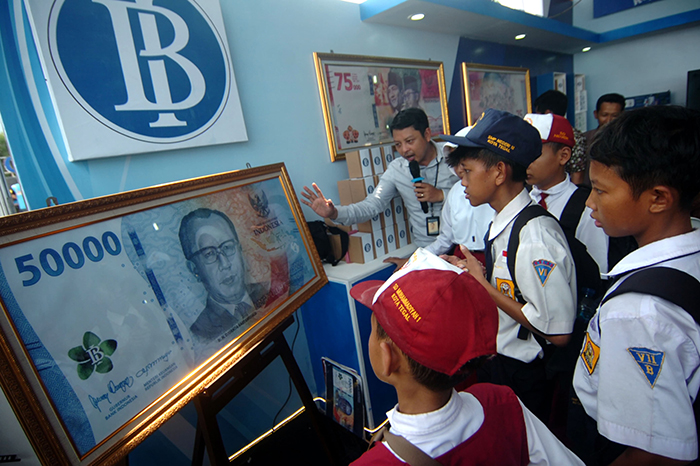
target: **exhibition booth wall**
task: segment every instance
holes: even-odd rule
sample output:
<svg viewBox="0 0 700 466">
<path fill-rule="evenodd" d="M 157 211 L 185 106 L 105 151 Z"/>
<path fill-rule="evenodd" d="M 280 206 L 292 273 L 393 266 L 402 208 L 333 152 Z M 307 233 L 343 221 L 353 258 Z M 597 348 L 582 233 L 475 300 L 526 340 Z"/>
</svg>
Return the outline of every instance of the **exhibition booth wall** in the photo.
<svg viewBox="0 0 700 466">
<path fill-rule="evenodd" d="M 312 53 L 321 52 L 439 61 L 444 64 L 452 133 L 465 125 L 464 98 L 462 89 L 460 63 L 465 62 L 528 68 L 532 77 L 556 71 L 586 75 L 590 129 L 595 125 L 592 114 L 597 96 L 610 92 L 634 95 L 671 90 L 672 103 L 684 104 L 686 71 L 700 68 L 700 57 L 694 49 L 700 41 L 700 25 L 668 31 L 598 47 L 587 53 L 567 55 L 440 34 L 362 22 L 357 5 L 339 1 L 309 0 L 293 3 L 286 0 L 259 0 L 255 2 L 220 2 L 248 138 L 248 142 L 113 157 L 70 163 L 29 28 L 29 22 L 22 0 L 7 0 L 0 9 L 1 42 L 0 85 L 9 92 L 0 92 L 0 107 L 8 138 L 30 206 L 34 209 L 44 207 L 46 197 L 55 196 L 62 204 L 221 172 L 284 162 L 296 191 L 316 181 L 326 196 L 338 201 L 337 181 L 347 177 L 346 162 L 331 163 Z M 294 390 L 288 403 L 288 377 L 281 362 L 275 362 L 220 414 L 229 449 L 242 447 L 302 405 Z M 131 453 L 131 465 L 190 464 L 197 413 L 186 407 Z M 313 395 L 323 395 L 324 387 L 317 386 L 311 366 L 321 363 L 310 358 L 308 342 L 315 337 L 306 334 L 302 321 L 285 332 Z M 615 14 L 600 20 L 585 19 L 575 10 L 574 25 L 600 31 L 629 26 L 629 13 Z M 634 11 L 645 16 L 632 21 L 649 21 L 666 13 L 663 8 L 672 5 L 676 14 L 690 9 L 692 1 L 666 0 Z M 304 206 L 308 221 L 317 217 Z"/>
</svg>

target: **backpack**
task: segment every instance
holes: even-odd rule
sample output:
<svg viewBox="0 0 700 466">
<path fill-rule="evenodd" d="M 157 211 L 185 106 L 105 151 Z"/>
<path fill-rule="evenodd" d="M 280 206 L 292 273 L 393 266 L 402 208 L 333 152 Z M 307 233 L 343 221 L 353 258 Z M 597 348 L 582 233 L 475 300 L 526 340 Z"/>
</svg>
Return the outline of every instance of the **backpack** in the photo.
<svg viewBox="0 0 700 466">
<path fill-rule="evenodd" d="M 577 310 L 584 299 L 592 302 L 591 306 L 595 309 L 607 289 L 606 285 L 600 277 L 600 270 L 596 262 L 589 254 L 586 245 L 576 238 L 576 231 L 585 207 L 585 203 L 592 189 L 585 186 L 580 186 L 572 194 L 564 208 L 558 222 L 562 228 L 569 246 L 576 269 L 577 288 Z M 557 219 L 545 209 L 538 205 L 531 205 L 522 211 L 516 219 L 509 239 L 507 251 L 507 262 L 510 274 L 514 284 L 514 295 L 517 301 L 523 303 L 522 295 L 517 285 L 515 277 L 515 263 L 520 231 L 529 220 L 544 215 Z M 610 269 L 625 256 L 638 247 L 632 236 L 617 238 L 609 238 L 608 255 L 608 268 Z M 572 333 L 570 346 L 578 349 L 585 333 L 585 326 L 578 325 Z M 526 340 L 530 331 L 522 326 L 517 337 Z M 572 353 L 565 359 L 575 361 L 576 354 Z M 568 365 L 564 361 L 563 366 Z"/>
<path fill-rule="evenodd" d="M 345 256 L 348 251 L 349 241 L 349 237 L 348 233 L 337 227 L 328 226 L 324 221 L 312 221 L 307 223 L 312 239 L 322 262 L 330 263 L 332 266 L 336 266 Z M 329 235 L 340 235 L 342 252 L 339 258 L 334 257 Z"/>
<path fill-rule="evenodd" d="M 575 238 L 576 225 L 572 227 L 563 225 L 550 213 L 540 205 L 534 204 L 525 208 L 516 218 L 509 239 L 507 249 L 507 264 L 515 289 L 515 297 L 518 302 L 525 303 L 517 284 L 515 275 L 516 255 L 520 240 L 519 236 L 522 229 L 530 220 L 542 216 L 548 216 L 558 222 L 561 226 L 569 246 L 576 269 L 577 290 L 582 290 L 587 287 L 599 293 L 602 286 L 599 269 L 596 263 L 589 254 L 585 245 Z"/>
<path fill-rule="evenodd" d="M 591 191 L 590 187 L 581 185 L 571 196 L 563 210 L 559 220 L 560 224 L 565 233 L 569 230 L 575 236 L 576 230 L 586 207 L 585 203 Z M 609 237 L 607 256 L 608 270 L 610 270 L 624 257 L 638 247 L 635 239 L 631 236 L 623 237 Z M 604 289 L 596 295 L 600 299 L 606 290 Z"/>
<path fill-rule="evenodd" d="M 687 273 L 670 267 L 657 266 L 643 269 L 632 273 L 616 288 L 604 297 L 601 306 L 613 297 L 626 293 L 633 292 L 659 297 L 672 303 L 684 309 L 700 326 L 700 303 L 697 298 L 700 294 L 700 281 Z M 595 447 L 598 464 L 608 464 L 620 455 L 627 447 L 611 441 L 597 433 L 597 426 L 595 429 L 596 446 Z M 700 404 L 697 396 L 693 406 L 694 415 L 696 420 L 696 431 L 700 426 Z M 696 460 L 690 464 L 697 465 L 700 461 Z M 594 422 L 591 427 L 595 426 Z"/>
</svg>

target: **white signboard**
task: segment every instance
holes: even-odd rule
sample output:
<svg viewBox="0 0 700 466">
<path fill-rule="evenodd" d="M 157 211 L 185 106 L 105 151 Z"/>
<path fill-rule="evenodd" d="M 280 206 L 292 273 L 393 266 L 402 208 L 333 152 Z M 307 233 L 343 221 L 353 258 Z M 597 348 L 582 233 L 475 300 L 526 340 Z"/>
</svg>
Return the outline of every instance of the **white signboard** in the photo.
<svg viewBox="0 0 700 466">
<path fill-rule="evenodd" d="M 246 141 L 247 136 L 219 3 L 215 0 L 92 0 L 25 0 L 33 30 L 71 161 Z"/>
</svg>

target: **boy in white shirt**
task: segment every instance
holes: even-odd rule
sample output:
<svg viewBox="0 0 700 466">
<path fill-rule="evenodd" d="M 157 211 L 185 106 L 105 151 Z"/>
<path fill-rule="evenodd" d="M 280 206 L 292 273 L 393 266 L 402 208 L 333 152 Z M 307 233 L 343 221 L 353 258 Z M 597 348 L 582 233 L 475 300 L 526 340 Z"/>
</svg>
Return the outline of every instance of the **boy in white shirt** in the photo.
<svg viewBox="0 0 700 466">
<path fill-rule="evenodd" d="M 602 227 L 610 237 L 633 235 L 640 247 L 622 259 L 609 273 L 616 280 L 588 327 L 586 339 L 577 363 L 573 384 L 582 406 L 593 421 L 599 436 L 583 452 L 595 450 L 595 465 L 682 465 L 698 457 L 697 421 L 692 410 L 700 385 L 700 325 L 684 308 L 653 293 L 654 282 L 644 291 L 627 292 L 607 299 L 637 274 L 662 266 L 662 274 L 683 272 L 696 280 L 695 288 L 684 286 L 697 300 L 700 276 L 700 230 L 692 228 L 690 208 L 700 192 L 700 112 L 675 106 L 653 106 L 626 112 L 600 129 L 591 149 L 590 176 L 593 190 L 587 202 L 597 226 Z"/>
<path fill-rule="evenodd" d="M 539 216 L 528 221 L 520 231 L 513 275 L 508 266 L 508 245 L 516 219 L 531 205 L 535 204 L 524 187 L 527 167 L 542 154 L 542 144 L 538 131 L 518 116 L 488 108 L 465 137 L 443 136 L 445 140 L 460 146 L 449 155 L 450 163 L 458 162 L 464 171 L 462 181 L 466 196 L 473 206 L 488 204 L 497 212 L 487 235 L 485 272 L 476 258 L 464 249 L 466 261 L 460 262 L 452 256 L 445 258 L 455 264 L 466 268 L 488 292 L 499 308 L 498 356 L 487 363 L 478 374 L 480 380 L 509 386 L 535 415 L 546 421 L 549 415 L 551 383 L 547 379 L 545 368 L 547 355 L 533 333 L 560 347 L 568 343 L 575 319 L 576 285 L 575 268 L 567 240 L 556 219 L 549 216 Z"/>
<path fill-rule="evenodd" d="M 532 186 L 530 197 L 544 207 L 553 215 L 560 220 L 565 207 L 576 190 L 585 188 L 579 188 L 571 181 L 565 167 L 571 156 L 574 143 L 574 136 L 572 127 L 565 117 L 551 114 L 528 114 L 523 118 L 539 131 L 542 141 L 542 153 L 527 169 L 527 183 Z M 580 217 L 575 232 L 575 237 L 586 246 L 588 252 L 597 264 L 601 274 L 608 272 L 608 237 L 601 229 L 596 227 L 591 215 L 591 209 L 586 207 Z"/>
</svg>

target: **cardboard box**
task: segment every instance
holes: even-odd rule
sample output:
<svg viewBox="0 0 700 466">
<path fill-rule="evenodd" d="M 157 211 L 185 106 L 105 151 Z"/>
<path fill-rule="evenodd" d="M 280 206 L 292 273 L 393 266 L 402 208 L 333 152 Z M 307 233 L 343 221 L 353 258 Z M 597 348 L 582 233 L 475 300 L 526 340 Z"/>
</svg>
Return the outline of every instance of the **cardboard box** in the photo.
<svg viewBox="0 0 700 466">
<path fill-rule="evenodd" d="M 375 180 L 374 176 L 370 176 L 362 178 L 343 180 L 338 181 L 338 188 L 341 205 L 349 205 L 364 200 L 369 195 L 373 193 L 375 188 Z"/>
<path fill-rule="evenodd" d="M 399 218 L 407 219 L 405 208 L 403 201 L 401 197 L 397 197 L 391 200 L 392 204 L 395 221 L 394 222 L 398 221 Z"/>
<path fill-rule="evenodd" d="M 379 233 L 383 227 L 382 214 L 378 214 L 370 220 L 358 224 L 354 224 L 352 228 L 357 231 L 361 232 L 370 233 Z"/>
<path fill-rule="evenodd" d="M 382 151 L 384 166 L 385 171 L 396 156 L 401 156 L 399 155 L 395 155 L 393 145 L 386 145 L 381 147 Z"/>
<path fill-rule="evenodd" d="M 339 193 L 339 197 L 340 205 L 348 205 L 353 203 L 352 196 L 351 180 L 339 180 L 337 183 Z"/>
<path fill-rule="evenodd" d="M 410 238 L 408 232 L 407 226 L 405 223 L 401 224 L 396 223 L 395 227 L 395 231 L 396 237 L 397 247 L 400 248 L 407 246 L 410 242 Z"/>
<path fill-rule="evenodd" d="M 352 232 L 354 227 L 338 224 L 334 222 L 330 219 L 325 217 L 324 221 L 326 224 L 332 227 L 336 227 L 348 233 Z"/>
<path fill-rule="evenodd" d="M 349 176 L 351 178 L 360 178 L 373 175 L 372 166 L 372 162 L 368 148 L 362 150 L 349 152 L 345 154 L 346 158 Z"/>
<path fill-rule="evenodd" d="M 352 189 L 353 202 L 358 202 L 363 200 L 374 192 L 376 185 L 375 176 L 367 176 L 369 177 L 362 178 L 358 180 L 353 180 Z"/>
<path fill-rule="evenodd" d="M 372 168 L 375 175 L 380 175 L 384 173 L 384 164 L 383 155 L 379 147 L 375 147 L 370 149 L 370 155 L 372 162 Z"/>
<path fill-rule="evenodd" d="M 394 211 L 393 204 L 390 203 L 384 210 L 382 217 L 383 228 L 387 229 L 391 227 L 395 224 L 394 215 Z"/>
<path fill-rule="evenodd" d="M 395 252 L 398 248 L 397 243 L 397 237 L 395 229 L 395 225 L 391 225 L 391 226 L 387 228 L 383 231 L 384 235 L 386 251 L 390 255 Z"/>
<path fill-rule="evenodd" d="M 341 257 L 342 253 L 341 235 L 337 234 L 329 236 L 331 246 L 333 254 L 336 259 L 345 260 L 345 257 Z"/>
<path fill-rule="evenodd" d="M 407 219 L 406 219 L 402 216 L 395 216 L 394 219 L 394 224 L 399 227 L 406 229 L 406 227 L 407 229 L 409 224 Z"/>
<path fill-rule="evenodd" d="M 386 248 L 386 244 L 384 236 L 384 231 L 380 230 L 379 234 L 373 234 L 374 248 L 376 257 L 378 258 L 383 256 L 387 254 Z"/>
<path fill-rule="evenodd" d="M 362 263 L 362 264 L 370 262 L 375 259 L 373 243 L 373 238 L 371 233 L 362 233 L 358 232 L 349 236 L 349 245 L 348 256 L 351 263 Z"/>
</svg>

